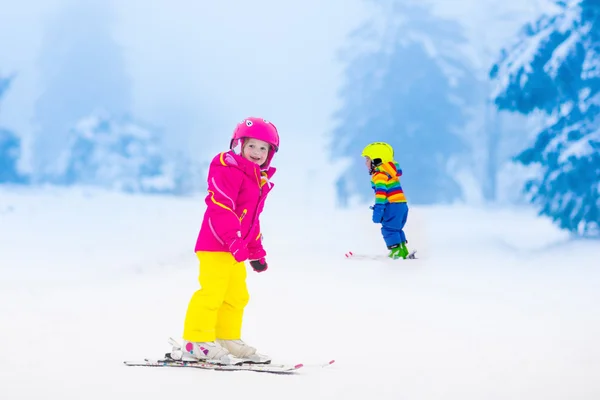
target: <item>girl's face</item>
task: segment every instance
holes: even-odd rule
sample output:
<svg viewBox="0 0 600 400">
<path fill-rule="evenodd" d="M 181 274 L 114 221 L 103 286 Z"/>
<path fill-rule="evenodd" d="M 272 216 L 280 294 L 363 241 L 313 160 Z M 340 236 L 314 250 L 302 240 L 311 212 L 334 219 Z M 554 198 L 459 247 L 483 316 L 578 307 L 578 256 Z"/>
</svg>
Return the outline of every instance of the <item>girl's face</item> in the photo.
<svg viewBox="0 0 600 400">
<path fill-rule="evenodd" d="M 370 158 L 369 157 L 365 157 L 365 164 L 368 170 L 371 170 L 372 162 Z"/>
<path fill-rule="evenodd" d="M 245 141 L 243 147 L 242 152 L 242 156 L 247 159 L 259 165 L 263 165 L 266 161 L 269 153 L 270 145 L 266 142 L 256 139 L 250 138 Z"/>
</svg>

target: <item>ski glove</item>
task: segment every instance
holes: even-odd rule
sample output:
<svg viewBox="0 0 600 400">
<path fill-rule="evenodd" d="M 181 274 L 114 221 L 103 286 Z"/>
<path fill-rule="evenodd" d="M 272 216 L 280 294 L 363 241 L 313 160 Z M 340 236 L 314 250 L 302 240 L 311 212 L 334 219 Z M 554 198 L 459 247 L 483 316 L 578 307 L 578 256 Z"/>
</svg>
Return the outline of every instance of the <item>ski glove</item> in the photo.
<svg viewBox="0 0 600 400">
<path fill-rule="evenodd" d="M 382 204 L 378 204 L 372 207 L 373 211 L 372 220 L 375 223 L 382 223 L 385 207 L 386 206 Z"/>
<path fill-rule="evenodd" d="M 251 260 L 250 263 L 251 267 L 257 272 L 263 272 L 267 270 L 268 269 L 268 265 L 264 257 L 258 260 Z"/>
<path fill-rule="evenodd" d="M 245 242 L 240 238 L 235 238 L 229 245 L 229 250 L 234 258 L 238 262 L 242 262 L 248 259 L 248 250 Z"/>
</svg>

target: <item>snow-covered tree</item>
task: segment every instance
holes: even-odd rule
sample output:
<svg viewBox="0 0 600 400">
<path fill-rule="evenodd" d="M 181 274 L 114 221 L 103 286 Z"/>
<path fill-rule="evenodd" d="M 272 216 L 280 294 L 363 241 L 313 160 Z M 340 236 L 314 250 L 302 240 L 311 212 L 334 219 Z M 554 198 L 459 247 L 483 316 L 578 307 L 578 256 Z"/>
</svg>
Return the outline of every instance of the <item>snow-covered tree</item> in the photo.
<svg viewBox="0 0 600 400">
<path fill-rule="evenodd" d="M 524 26 L 515 45 L 503 52 L 500 59 L 491 71 L 491 77 L 496 79 L 498 86 L 495 101 L 498 108 L 527 114 L 539 110 L 548 115 L 545 126 L 538 134 L 532 146 L 519 154 L 516 159 L 525 165 L 534 165 L 539 168 L 540 174 L 527 182 L 525 188 L 533 203 L 539 206 L 540 214 L 550 217 L 561 227 L 575 234 L 587 236 L 600 235 L 600 12 L 600 0 L 575 0 L 571 1 L 556 1 L 556 7 L 532 23 Z"/>
<path fill-rule="evenodd" d="M 330 145 L 334 158 L 352 160 L 337 182 L 338 194 L 343 203 L 348 196 L 357 195 L 361 199 L 371 199 L 372 193 L 363 161 L 360 157 L 361 149 L 371 141 L 387 141 L 395 148 L 396 158 L 404 172 L 403 184 L 410 202 L 423 204 L 452 201 L 461 198 L 461 190 L 452 166 L 453 159 L 467 149 L 461 136 L 469 117 L 466 110 L 471 103 L 475 80 L 458 47 L 464 40 L 458 24 L 433 17 L 427 8 L 397 0 L 371 1 L 374 16 L 350 35 L 350 45 L 343 56 L 346 66 L 346 81 L 340 93 L 344 105 L 335 115 L 337 122 Z"/>
<path fill-rule="evenodd" d="M 27 178 L 19 172 L 18 164 L 21 154 L 21 139 L 15 134 L 8 130 L 0 128 L 0 184 L 10 183 L 15 184 L 22 184 L 27 182 Z"/>
<path fill-rule="evenodd" d="M 114 13 L 111 2 L 100 0 L 65 0 L 64 5 L 46 27 L 39 59 L 42 92 L 36 103 L 34 119 L 36 125 L 34 157 L 37 182 L 46 182 L 63 185 L 89 185 L 130 192 L 186 194 L 198 189 L 203 184 L 202 169 L 186 158 L 168 151 L 163 140 L 164 132 L 140 123 L 132 113 L 132 85 L 121 48 L 113 35 Z"/>
<path fill-rule="evenodd" d="M 61 173 L 56 183 L 70 185 L 87 185 L 128 192 L 187 194 L 199 189 L 203 182 L 198 178 L 202 170 L 183 157 L 172 155 L 164 150 L 158 130 L 146 126 L 129 118 L 113 117 L 107 112 L 98 112 L 79 121 L 70 132 L 67 149 L 60 158 Z"/>
<path fill-rule="evenodd" d="M 456 1 L 440 0 L 423 0 L 430 1 L 438 15 L 458 21 L 464 29 L 464 33 L 468 40 L 464 45 L 466 55 L 473 65 L 474 75 L 480 83 L 476 90 L 476 107 L 465 138 L 471 149 L 469 156 L 461 162 L 470 169 L 465 177 L 478 182 L 464 195 L 472 200 L 484 200 L 488 202 L 512 202 L 521 200 L 522 196 L 517 188 L 522 174 L 514 175 L 516 168 L 522 167 L 515 164 L 512 158 L 527 142 L 525 133 L 530 119 L 525 116 L 498 110 L 490 96 L 494 85 L 489 79 L 489 71 L 503 45 L 514 36 L 513 32 L 532 18 L 538 16 L 545 0 L 512 1 L 500 0 L 461 0 L 459 8 Z"/>
<path fill-rule="evenodd" d="M 11 83 L 12 83 L 13 77 L 0 77 L 0 99 L 2 99 L 5 93 L 9 88 Z"/>
<path fill-rule="evenodd" d="M 18 166 L 19 160 L 21 156 L 21 140 L 14 132 L 0 127 L 0 184 L 8 183 L 19 184 L 26 183 L 27 179 L 24 175 L 20 173 Z M 4 78 L 0 77 L 0 101 L 12 82 L 13 77 Z"/>
<path fill-rule="evenodd" d="M 111 3 L 103 0 L 67 0 L 62 7 L 44 28 L 44 34 L 38 62 L 41 94 L 35 105 L 34 121 L 36 128 L 34 146 L 34 157 L 35 169 L 39 176 L 39 180 L 51 179 L 56 170 L 57 166 L 54 162 L 65 147 L 69 130 L 76 122 L 98 109 L 108 110 L 112 115 L 126 115 L 131 113 L 132 97 L 131 81 L 127 73 L 125 61 L 121 48 L 113 36 L 113 25 L 115 21 Z"/>
</svg>

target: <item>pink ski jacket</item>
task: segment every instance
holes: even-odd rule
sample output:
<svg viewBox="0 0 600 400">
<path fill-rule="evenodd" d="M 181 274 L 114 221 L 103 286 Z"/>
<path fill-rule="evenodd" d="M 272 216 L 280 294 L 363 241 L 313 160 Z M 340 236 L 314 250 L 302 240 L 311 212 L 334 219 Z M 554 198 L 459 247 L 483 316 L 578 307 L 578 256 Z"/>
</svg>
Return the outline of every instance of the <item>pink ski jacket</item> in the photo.
<svg viewBox="0 0 600 400">
<path fill-rule="evenodd" d="M 209 167 L 208 178 L 208 194 L 205 200 L 207 206 L 194 251 L 229 252 L 229 245 L 235 238 L 240 237 L 246 242 L 249 252 L 249 259 L 259 259 L 266 256 L 262 241 L 259 218 L 264 206 L 265 199 L 274 186 L 269 180 L 277 169 L 270 167 L 264 171 L 260 171 L 260 166 L 231 151 L 218 154 L 213 159 Z"/>
</svg>

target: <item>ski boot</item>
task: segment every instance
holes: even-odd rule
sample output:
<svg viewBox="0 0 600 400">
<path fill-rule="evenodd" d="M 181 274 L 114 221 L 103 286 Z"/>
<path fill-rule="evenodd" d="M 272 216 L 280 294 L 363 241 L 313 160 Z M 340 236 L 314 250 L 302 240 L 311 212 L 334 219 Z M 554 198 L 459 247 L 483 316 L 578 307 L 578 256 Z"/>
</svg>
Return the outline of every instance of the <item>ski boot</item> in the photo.
<svg viewBox="0 0 600 400">
<path fill-rule="evenodd" d="M 409 252 L 406 245 L 406 242 L 390 246 L 388 248 L 390 251 L 388 255 L 388 257 L 395 260 L 400 258 L 405 259 L 409 254 Z"/>
<path fill-rule="evenodd" d="M 229 340 L 217 339 L 217 343 L 229 351 L 232 356 L 242 359 L 246 362 L 257 363 L 262 363 L 266 364 L 271 362 L 271 358 L 265 355 L 257 353 L 256 348 L 248 345 L 240 339 L 234 340 Z"/>
<path fill-rule="evenodd" d="M 388 254 L 388 257 L 395 260 L 401 258 L 402 250 L 400 244 L 396 244 L 394 245 L 388 246 L 388 250 L 390 250 Z"/>
<path fill-rule="evenodd" d="M 402 249 L 401 253 L 401 257 L 404 259 L 406 259 L 409 255 L 409 251 L 406 244 L 408 242 L 402 242 L 400 245 L 401 249 Z"/>
<path fill-rule="evenodd" d="M 196 361 L 227 365 L 237 365 L 242 364 L 244 360 L 233 355 L 225 348 L 216 342 L 192 342 L 184 340 L 182 348 L 175 344 L 170 356 L 175 360 L 190 361 Z"/>
</svg>

